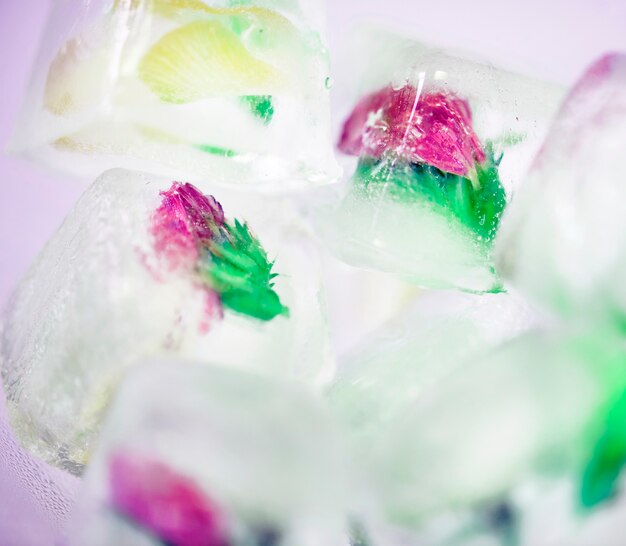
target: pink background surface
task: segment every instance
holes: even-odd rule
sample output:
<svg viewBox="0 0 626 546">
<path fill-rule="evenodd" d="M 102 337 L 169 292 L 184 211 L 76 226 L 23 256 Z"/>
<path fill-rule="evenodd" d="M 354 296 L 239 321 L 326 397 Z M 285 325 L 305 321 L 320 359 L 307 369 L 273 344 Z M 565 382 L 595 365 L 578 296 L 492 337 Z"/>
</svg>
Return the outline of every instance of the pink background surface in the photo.
<svg viewBox="0 0 626 546">
<path fill-rule="evenodd" d="M 626 0 L 527 0 L 520 2 L 477 0 L 440 0 L 436 2 L 405 0 L 329 0 L 329 33 L 332 46 L 339 59 L 347 31 L 355 22 L 375 20 L 421 40 L 474 51 L 502 66 L 565 84 L 571 83 L 590 61 L 607 50 L 626 50 Z M 36 254 L 59 224 L 82 190 L 80 183 L 68 181 L 0 152 L 0 307 L 4 305 L 12 289 Z M 22 454 L 13 441 L 4 421 L 4 403 L 0 395 L 0 546 L 40 546 L 59 544 L 59 531 L 69 507 L 65 504 L 76 485 L 73 480 L 50 471 Z M 16 118 L 50 0 L 0 0 L 0 150 L 4 150 Z"/>
</svg>

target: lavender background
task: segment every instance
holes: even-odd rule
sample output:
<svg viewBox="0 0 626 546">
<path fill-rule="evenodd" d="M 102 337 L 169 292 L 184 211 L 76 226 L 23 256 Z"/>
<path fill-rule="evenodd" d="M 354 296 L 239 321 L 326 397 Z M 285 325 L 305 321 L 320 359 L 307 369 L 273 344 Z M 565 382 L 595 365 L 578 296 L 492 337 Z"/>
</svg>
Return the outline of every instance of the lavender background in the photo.
<svg viewBox="0 0 626 546">
<path fill-rule="evenodd" d="M 528 0 L 515 2 L 507 0 L 440 0 L 433 2 L 422 0 L 328 0 L 329 35 L 335 59 L 341 59 L 345 37 L 353 24 L 374 20 L 425 41 L 474 51 L 501 66 L 565 84 L 571 83 L 594 58 L 607 50 L 626 50 L 626 0 Z M 81 184 L 41 171 L 36 167 L 0 152 L 0 307 L 4 306 L 9 295 L 19 278 L 83 190 Z M 4 419 L 4 399 L 0 394 L 0 546 L 41 546 L 60 544 L 59 539 L 77 481 L 48 469 L 24 455 L 13 441 Z M 49 6 L 55 0 L 0 0 L 0 151 L 5 148 L 14 124 Z M 336 72 L 341 72 L 341 61 L 333 66 Z"/>
</svg>

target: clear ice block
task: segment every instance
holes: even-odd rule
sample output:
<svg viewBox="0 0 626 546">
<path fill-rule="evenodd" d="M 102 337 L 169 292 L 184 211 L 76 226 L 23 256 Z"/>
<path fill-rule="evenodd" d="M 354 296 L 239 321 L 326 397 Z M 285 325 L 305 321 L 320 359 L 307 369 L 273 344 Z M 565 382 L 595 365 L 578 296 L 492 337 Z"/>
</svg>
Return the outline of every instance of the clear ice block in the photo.
<svg viewBox="0 0 626 546">
<path fill-rule="evenodd" d="M 517 75 L 416 43 L 374 33 L 360 44 L 358 58 L 368 59 L 363 74 L 352 79 L 362 82 L 352 110 L 344 123 L 338 145 L 340 151 L 360 158 L 357 169 L 342 200 L 320 223 L 335 251 L 350 264 L 396 273 L 426 287 L 462 289 L 475 292 L 498 291 L 501 285 L 492 261 L 492 243 L 498 228 L 500 216 L 540 143 L 561 96 L 559 87 Z"/>
<path fill-rule="evenodd" d="M 330 140 L 328 95 L 329 77 L 328 56 L 322 33 L 322 0 L 303 0 L 299 2 L 216 0 L 69 0 L 54 3 L 13 142 L 12 148 L 62 171 L 92 179 L 108 168 L 121 167 L 152 171 L 193 180 L 210 175 L 213 181 L 274 191 L 328 182 L 339 175 Z"/>
<path fill-rule="evenodd" d="M 557 483 L 565 479 L 575 483 L 570 499 L 568 517 L 579 519 L 586 505 L 585 494 L 589 487 L 588 477 L 603 449 L 608 470 L 615 472 L 626 459 L 624 449 L 619 454 L 603 445 L 612 415 L 622 402 L 626 379 L 622 370 L 626 355 L 623 340 L 611 330 L 593 332 L 559 331 L 527 333 L 493 351 L 466 361 L 433 388 L 422 394 L 364 450 L 364 464 L 379 505 L 369 516 L 371 532 L 393 543 L 406 534 L 425 544 L 518 544 L 513 538 L 523 524 L 517 506 L 525 507 L 518 492 L 525 484 L 544 479 Z"/>
<path fill-rule="evenodd" d="M 226 219 L 219 203 L 192 186 L 137 172 L 114 169 L 103 174 L 83 196 L 29 270 L 13 298 L 3 328 L 0 356 L 12 425 L 24 446 L 49 462 L 78 473 L 86 462 L 104 410 L 121 377 L 142 357 L 168 352 L 279 375 L 296 377 L 313 383 L 329 373 L 332 362 L 315 260 L 302 229 L 295 223 L 286 226 L 279 216 L 289 210 L 284 200 L 254 199 L 258 212 L 249 204 L 250 217 L 261 212 L 276 219 L 274 224 L 259 223 L 261 243 L 246 224 Z"/>
<path fill-rule="evenodd" d="M 87 471 L 79 509 L 76 514 L 72 546 L 125 545 L 222 546 L 230 544 L 249 544 L 255 546 L 288 546 L 324 544 L 339 546 L 345 544 L 345 534 L 348 473 L 342 445 L 332 420 L 318 398 L 300 386 L 237 370 L 175 361 L 148 362 L 127 379 L 111 409 L 92 463 Z"/>
<path fill-rule="evenodd" d="M 626 290 L 622 281 L 626 270 L 626 217 L 623 212 L 623 204 L 626 193 L 626 179 L 623 166 L 624 147 L 626 142 L 626 54 L 610 54 L 601 58 L 589 68 L 569 93 L 529 174 L 528 179 L 505 215 L 497 247 L 498 260 L 503 274 L 522 290 L 542 303 L 561 313 L 588 317 L 595 313 L 623 321 L 626 316 Z"/>
<path fill-rule="evenodd" d="M 452 376 L 471 358 L 542 323 L 544 319 L 519 296 L 508 294 L 492 294 L 480 295 L 433 291 L 421 295 L 411 306 L 373 334 L 350 353 L 339 360 L 337 372 L 327 391 L 330 403 L 339 418 L 355 441 L 356 450 L 368 450 L 382 430 L 399 419 L 412 404 Z"/>
</svg>

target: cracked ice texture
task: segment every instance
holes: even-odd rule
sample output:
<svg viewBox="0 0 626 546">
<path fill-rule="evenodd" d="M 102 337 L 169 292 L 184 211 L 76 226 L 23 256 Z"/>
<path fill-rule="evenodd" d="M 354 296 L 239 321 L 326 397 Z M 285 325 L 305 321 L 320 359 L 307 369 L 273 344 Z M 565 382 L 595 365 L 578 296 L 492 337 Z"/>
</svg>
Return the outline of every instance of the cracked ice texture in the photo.
<svg viewBox="0 0 626 546">
<path fill-rule="evenodd" d="M 330 130 L 328 56 L 322 30 L 323 1 L 285 2 L 258 1 L 237 5 L 219 0 L 92 0 L 85 2 L 74 0 L 53 5 L 12 144 L 13 149 L 60 171 L 92 179 L 108 168 L 121 167 L 140 169 L 189 179 L 210 176 L 215 182 L 271 191 L 306 187 L 334 180 L 340 173 L 331 150 Z"/>
<path fill-rule="evenodd" d="M 72 545 L 93 546 L 116 544 L 120 546 L 159 544 L 158 538 L 168 543 L 209 546 L 216 544 L 258 543 L 264 537 L 284 546 L 303 544 L 342 544 L 345 519 L 347 473 L 343 449 L 332 420 L 318 398 L 301 385 L 224 367 L 168 359 L 148 362 L 128 377 L 111 409 L 92 463 L 86 473 L 80 504 L 73 521 Z M 206 542 L 179 542 L 185 531 L 202 522 L 203 531 L 193 538 L 207 536 Z M 141 469 L 131 480 L 120 481 L 120 461 L 126 466 L 137 463 Z M 152 511 L 169 505 L 166 514 L 179 513 L 181 518 L 153 520 Z M 164 472 L 150 472 L 160 465 Z"/>
<path fill-rule="evenodd" d="M 626 270 L 626 217 L 623 212 L 623 204 L 626 193 L 626 176 L 624 172 L 624 152 L 626 148 L 626 55 L 615 53 L 599 58 L 583 75 L 570 92 L 563 104 L 522 188 L 504 218 L 498 247 L 501 269 L 511 282 L 546 305 L 562 313 L 571 314 L 584 308 L 586 317 L 596 312 L 605 317 L 623 319 L 626 314 L 626 292 L 622 280 Z"/>
<path fill-rule="evenodd" d="M 359 156 L 359 166 L 342 201 L 330 212 L 320 212 L 320 229 L 329 245 L 338 256 L 350 264 L 394 273 L 411 282 L 430 288 L 456 288 L 473 292 L 498 291 L 503 287 L 493 261 L 493 242 L 502 212 L 543 140 L 549 120 L 557 108 L 562 93 L 558 87 L 498 69 L 493 66 L 378 32 L 364 35 L 355 45 L 355 59 L 368 59 L 360 71 L 356 60 L 351 81 L 355 82 L 352 109 L 345 122 L 339 142 L 339 150 Z"/>
<path fill-rule="evenodd" d="M 164 352 L 218 359 L 225 365 L 253 368 L 264 373 L 303 377 L 314 381 L 331 362 L 325 321 L 321 313 L 319 278 L 315 268 L 314 250 L 307 246 L 307 239 L 297 223 L 263 223 L 262 229 L 269 254 L 278 258 L 276 267 L 285 273 L 275 279 L 276 289 L 292 314 L 264 322 L 236 313 L 225 311 L 223 320 L 215 313 L 214 298 L 207 299 L 207 289 L 193 270 L 165 268 L 161 255 L 155 251 L 152 221 L 172 180 L 131 171 L 115 170 L 103 174 L 85 193 L 31 267 L 15 293 L 5 320 L 1 343 L 2 371 L 12 425 L 23 446 L 53 464 L 80 473 L 98 432 L 101 417 L 119 381 L 139 358 Z M 229 197 L 252 215 L 289 218 L 289 204 L 267 198 L 245 204 L 245 199 Z"/>
</svg>

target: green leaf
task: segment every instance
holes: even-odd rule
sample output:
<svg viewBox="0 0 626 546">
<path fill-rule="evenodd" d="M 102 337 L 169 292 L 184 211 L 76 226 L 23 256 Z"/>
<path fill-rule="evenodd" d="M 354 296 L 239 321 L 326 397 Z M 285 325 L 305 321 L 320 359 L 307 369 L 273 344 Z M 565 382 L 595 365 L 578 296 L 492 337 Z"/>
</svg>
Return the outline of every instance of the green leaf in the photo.
<svg viewBox="0 0 626 546">
<path fill-rule="evenodd" d="M 604 432 L 595 447 L 591 458 L 584 470 L 581 488 L 581 504 L 586 508 L 592 508 L 614 497 L 617 493 L 619 478 L 626 463 L 626 393 L 613 405 L 608 415 Z"/>
<path fill-rule="evenodd" d="M 288 315 L 288 309 L 282 305 L 278 296 L 273 289 L 273 280 L 278 275 L 272 272 L 273 263 L 268 260 L 267 254 L 260 243 L 252 234 L 246 224 L 235 220 L 234 224 L 226 224 L 223 228 L 223 241 L 211 243 L 199 272 L 205 279 L 219 294 L 223 305 L 231 310 L 266 321 L 270 320 L 279 315 Z"/>
<path fill-rule="evenodd" d="M 251 113 L 265 124 L 269 124 L 272 120 L 274 113 L 274 108 L 272 98 L 270 95 L 260 95 L 258 96 L 252 95 L 240 97 L 241 102 L 249 109 Z"/>
<path fill-rule="evenodd" d="M 355 184 L 370 194 L 406 201 L 424 200 L 445 214 L 451 214 L 462 223 L 471 229 L 486 243 L 495 237 L 501 216 L 506 204 L 506 194 L 500 182 L 496 162 L 493 158 L 490 147 L 487 147 L 488 159 L 483 165 L 477 165 L 474 185 L 470 178 L 444 172 L 430 165 L 419 163 L 407 163 L 397 159 L 381 159 L 364 158 L 360 161 L 355 178 Z"/>
<path fill-rule="evenodd" d="M 237 290 L 231 290 L 227 291 L 222 294 L 222 301 L 224 305 L 234 311 L 254 317 L 264 321 L 268 321 L 279 315 L 288 315 L 288 309 L 282 305 L 278 296 L 274 291 L 269 288 L 259 288 L 253 291 Z"/>
<path fill-rule="evenodd" d="M 237 155 L 237 154 L 234 150 L 223 148 L 216 146 L 205 144 L 197 144 L 193 146 L 200 151 L 214 155 L 225 157 L 233 157 Z"/>
</svg>

